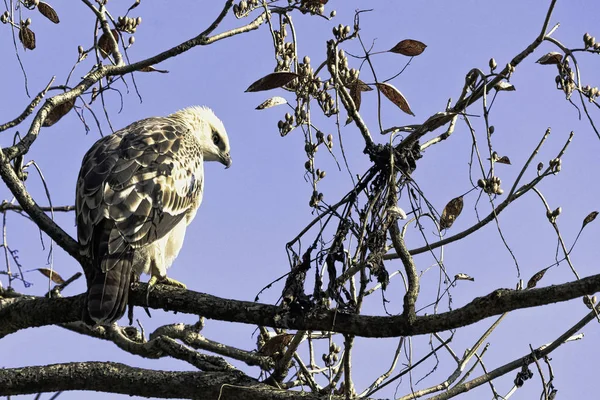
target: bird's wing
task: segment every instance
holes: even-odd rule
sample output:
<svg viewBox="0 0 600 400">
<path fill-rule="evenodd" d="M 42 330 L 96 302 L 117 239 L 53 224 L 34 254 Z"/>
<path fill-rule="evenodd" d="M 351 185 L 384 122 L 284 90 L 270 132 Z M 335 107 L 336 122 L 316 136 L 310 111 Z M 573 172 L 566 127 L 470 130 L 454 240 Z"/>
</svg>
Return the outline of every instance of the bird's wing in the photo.
<svg viewBox="0 0 600 400">
<path fill-rule="evenodd" d="M 164 118 L 150 118 L 135 123 L 122 130 L 100 140 L 90 149 L 84 158 L 78 180 L 76 202 L 78 238 L 83 247 L 88 250 L 88 255 L 94 259 L 104 258 L 102 265 L 103 272 L 109 270 L 114 263 L 109 260 L 130 248 L 134 249 L 143 247 L 161 238 L 183 219 L 187 212 L 197 207 L 201 198 L 203 184 L 202 153 L 193 135 L 185 133 L 184 127 Z"/>
</svg>

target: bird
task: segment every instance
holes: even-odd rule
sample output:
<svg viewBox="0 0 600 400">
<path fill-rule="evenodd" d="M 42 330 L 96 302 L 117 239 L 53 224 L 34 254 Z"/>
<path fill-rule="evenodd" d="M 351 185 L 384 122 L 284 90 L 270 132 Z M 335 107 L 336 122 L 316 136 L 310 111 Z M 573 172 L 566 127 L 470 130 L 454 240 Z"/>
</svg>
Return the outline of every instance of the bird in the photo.
<svg viewBox="0 0 600 400">
<path fill-rule="evenodd" d="M 224 125 L 211 109 L 203 106 L 192 106 L 163 117 L 153 117 L 140 120 L 95 142 L 84 156 L 76 185 L 76 214 L 77 236 L 82 255 L 90 261 L 84 269 L 88 286 L 86 310 L 82 319 L 91 324 L 109 325 L 119 320 L 125 312 L 131 283 L 138 281 L 142 273 L 151 274 L 148 283 L 149 291 L 158 283 L 184 288 L 184 284 L 168 277 L 166 273 L 182 247 L 187 226 L 194 218 L 203 198 L 205 161 L 217 161 L 229 168 L 232 162 L 229 141 Z"/>
</svg>

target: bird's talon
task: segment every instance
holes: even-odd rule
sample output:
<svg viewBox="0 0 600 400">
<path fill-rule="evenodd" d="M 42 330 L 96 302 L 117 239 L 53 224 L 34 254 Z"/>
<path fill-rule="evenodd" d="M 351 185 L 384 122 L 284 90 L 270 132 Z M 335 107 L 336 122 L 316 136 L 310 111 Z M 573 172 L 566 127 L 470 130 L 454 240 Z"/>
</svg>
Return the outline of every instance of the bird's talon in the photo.
<svg viewBox="0 0 600 400">
<path fill-rule="evenodd" d="M 183 283 L 171 278 L 165 277 L 166 278 L 162 281 L 160 282 L 163 284 L 168 285 L 179 288 L 186 289 L 187 289 L 187 286 Z"/>
</svg>

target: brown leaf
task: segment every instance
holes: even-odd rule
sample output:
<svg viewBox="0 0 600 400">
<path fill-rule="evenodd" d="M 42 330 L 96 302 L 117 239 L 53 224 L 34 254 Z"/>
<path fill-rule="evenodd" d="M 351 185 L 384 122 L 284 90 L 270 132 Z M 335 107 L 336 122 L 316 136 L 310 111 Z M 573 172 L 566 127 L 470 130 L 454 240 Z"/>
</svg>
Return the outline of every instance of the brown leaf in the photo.
<svg viewBox="0 0 600 400">
<path fill-rule="evenodd" d="M 387 83 L 377 83 L 376 86 L 384 95 L 387 98 L 397 106 L 404 112 L 413 116 L 415 115 L 412 111 L 406 99 L 399 90 L 392 85 Z"/>
<path fill-rule="evenodd" d="M 400 54 L 407 56 L 416 56 L 420 55 L 424 51 L 427 46 L 423 43 L 419 41 L 410 39 L 405 39 L 396 44 L 393 48 L 388 51 L 390 52 Z"/>
<path fill-rule="evenodd" d="M 48 115 L 41 126 L 48 127 L 53 125 L 57 122 L 72 109 L 75 103 L 75 99 L 72 99 L 53 108 Z"/>
<path fill-rule="evenodd" d="M 257 105 L 256 110 L 261 110 L 273 107 L 279 105 L 283 104 L 287 104 L 287 102 L 285 98 L 279 96 L 275 96 L 266 100 L 258 106 Z"/>
<path fill-rule="evenodd" d="M 599 213 L 598 211 L 594 211 L 590 213 L 584 218 L 582 228 L 580 229 L 583 229 L 586 225 L 595 220 Z"/>
<path fill-rule="evenodd" d="M 156 68 L 152 66 L 149 66 L 139 69 L 140 72 L 152 72 L 165 73 L 169 73 L 169 71 L 167 70 L 156 69 Z"/>
<path fill-rule="evenodd" d="M 373 88 L 361 80 L 359 79 L 358 79 L 352 84 L 356 84 L 358 89 L 362 92 L 365 91 L 372 91 L 373 89 Z"/>
<path fill-rule="evenodd" d="M 23 24 L 21 24 L 19 32 L 19 39 L 23 45 L 25 49 L 27 49 L 31 50 L 35 49 L 36 45 L 35 35 L 33 31 Z"/>
<path fill-rule="evenodd" d="M 272 356 L 279 352 L 282 352 L 284 349 L 291 341 L 294 336 L 293 334 L 280 334 L 269 339 L 260 349 L 258 353 L 263 355 Z"/>
<path fill-rule="evenodd" d="M 58 15 L 54 9 L 47 3 L 40 1 L 38 5 L 38 9 L 40 13 L 52 22 L 56 24 L 60 22 Z"/>
<path fill-rule="evenodd" d="M 510 159 L 506 156 L 503 156 L 496 160 L 496 163 L 511 165 Z"/>
<path fill-rule="evenodd" d="M 47 268 L 38 268 L 37 270 L 45 276 L 51 279 L 54 283 L 59 284 L 63 284 L 65 281 L 63 279 L 57 272 Z"/>
<path fill-rule="evenodd" d="M 370 91 L 374 90 L 368 85 L 359 79 L 357 79 L 351 83 L 345 86 L 349 89 L 349 93 L 356 107 L 356 111 L 360 110 L 361 100 L 361 92 Z"/>
<path fill-rule="evenodd" d="M 527 284 L 527 289 L 530 289 L 536 287 L 537 283 L 542 279 L 549 267 L 546 268 L 542 270 L 541 270 L 535 274 L 531 277 Z"/>
<path fill-rule="evenodd" d="M 100 54 L 103 58 L 107 58 L 109 54 L 111 54 L 113 50 L 108 36 L 103 33 L 98 40 L 97 44 L 99 51 L 100 49 Z M 111 32 L 117 44 L 119 43 L 119 35 L 117 30 L 113 29 Z"/>
<path fill-rule="evenodd" d="M 355 105 L 356 110 L 358 111 L 360 110 L 361 100 L 361 90 L 359 89 L 359 85 L 357 83 L 350 85 L 350 89 L 349 92 L 352 99 Z"/>
<path fill-rule="evenodd" d="M 562 60 L 563 55 L 557 52 L 549 52 L 535 62 L 543 65 L 560 64 Z"/>
<path fill-rule="evenodd" d="M 291 72 L 274 72 L 263 77 L 253 83 L 247 88 L 245 92 L 255 92 L 269 90 L 276 88 L 282 87 L 290 82 L 299 76 L 295 73 Z"/>
<path fill-rule="evenodd" d="M 463 207 L 463 198 L 464 197 L 460 196 L 449 201 L 445 207 L 442 213 L 440 220 L 440 229 L 446 229 L 450 228 L 462 211 Z"/>
</svg>

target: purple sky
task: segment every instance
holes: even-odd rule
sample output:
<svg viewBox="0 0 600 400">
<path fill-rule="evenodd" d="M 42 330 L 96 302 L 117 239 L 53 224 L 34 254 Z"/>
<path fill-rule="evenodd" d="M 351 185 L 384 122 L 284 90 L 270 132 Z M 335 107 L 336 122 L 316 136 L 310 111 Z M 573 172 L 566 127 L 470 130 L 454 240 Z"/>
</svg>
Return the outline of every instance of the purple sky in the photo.
<svg viewBox="0 0 600 400">
<path fill-rule="evenodd" d="M 262 287 L 289 270 L 285 246 L 312 217 L 308 203 L 312 189 L 304 179 L 304 142 L 299 130 L 281 139 L 276 124 L 288 110 L 285 105 L 259 112 L 253 108 L 272 95 L 292 96 L 282 91 L 244 94 L 249 84 L 274 69 L 269 29 L 265 26 L 256 31 L 189 52 L 156 66 L 170 74 L 140 73 L 134 75 L 144 103 L 139 102 L 128 77 L 129 93 L 122 87 L 123 111 L 119 113 L 119 95 L 108 93 L 108 111 L 115 130 L 148 116 L 165 115 L 189 105 L 209 105 L 223 121 L 231 139 L 233 167 L 226 171 L 218 164 L 207 164 L 205 194 L 201 209 L 186 236 L 186 243 L 168 275 L 187 284 L 190 289 L 228 298 L 251 300 Z M 351 24 L 354 10 L 367 7 L 375 9 L 361 18 L 363 40 L 384 51 L 404 38 L 416 38 L 429 46 L 393 83 L 407 98 L 416 117 L 407 116 L 390 104 L 382 104 L 383 126 L 414 124 L 443 109 L 449 97 L 458 98 L 467 72 L 476 66 L 487 72 L 488 59 L 493 56 L 501 68 L 538 35 L 549 1 L 411 1 L 329 1 L 328 10 L 339 6 L 334 22 L 295 14 L 300 56 L 309 55 L 316 66 L 325 58 L 324 38 L 330 38 L 333 24 Z M 495 150 L 510 157 L 513 166 L 497 165 L 506 192 L 547 127 L 552 127 L 552 134 L 535 162 L 553 159 L 572 129 L 576 135 L 557 176 L 545 179 L 540 186 L 552 208 L 563 206 L 559 222 L 565 242 L 571 244 L 586 214 L 599 208 L 595 171 L 600 142 L 585 119 L 579 121 L 577 112 L 554 87 L 556 68 L 533 63 L 546 52 L 557 50 L 546 43 L 517 69 L 511 81 L 517 90 L 497 97 L 490 117 L 495 129 Z M 162 369 L 189 369 L 188 365 L 172 359 L 146 360 L 123 352 L 111 343 L 89 338 L 53 326 L 22 331 L 0 340 L 0 368 L 75 361 L 116 361 L 135 366 Z M 42 89 L 54 74 L 62 84 L 77 56 L 77 45 L 89 48 L 93 40 L 93 15 L 83 3 L 53 2 L 62 22 L 55 26 L 35 12 L 30 12 L 38 43 L 35 51 L 20 52 L 32 95 Z M 513 288 L 518 280 L 516 268 L 492 223 L 474 235 L 444 248 L 444 261 L 450 277 L 462 271 L 476 278 L 475 282 L 460 282 L 452 293 L 454 309 L 499 287 Z M 73 204 L 76 178 L 84 152 L 100 137 L 92 117 L 86 113 L 91 130 L 88 134 L 74 112 L 52 127 L 44 129 L 28 156 L 42 168 L 55 205 Z M 526 354 L 530 349 L 552 341 L 588 312 L 579 299 L 566 303 L 511 313 L 488 340 L 492 343 L 484 359 L 489 370 Z M 220 11 L 220 2 L 144 2 L 131 15 L 144 18 L 128 55 L 134 62 L 176 45 L 203 30 Z M 523 280 L 555 261 L 556 239 L 539 199 L 532 192 L 513 204 L 500 218 L 503 234 L 518 260 Z M 468 167 L 471 139 L 465 124 L 459 121 L 452 138 L 427 150 L 413 177 L 440 212 L 448 200 L 469 190 Z M 564 345 L 552 354 L 555 382 L 561 398 L 592 398 L 599 330 L 593 322 L 584 329 L 585 340 Z M 553 36 L 569 47 L 582 47 L 582 34 L 597 29 L 600 4 L 595 0 L 558 1 L 551 24 L 562 24 Z M 0 38 L 2 85 L 0 123 L 16 117 L 28 103 L 8 26 L 3 26 Z M 357 339 L 354 367 L 355 386 L 360 391 L 388 368 L 398 339 Z M 18 249 L 25 270 L 47 266 L 47 253 L 40 248 L 36 226 L 15 214 L 8 214 L 8 244 Z M 255 348 L 254 326 L 208 321 L 203 333 L 207 338 L 245 349 Z M 587 227 L 571 257 L 581 277 L 597 273 L 599 251 L 595 241 L 599 232 L 597 222 Z M 336 201 L 352 184 L 346 171 L 337 171 L 333 158 L 319 151 L 316 165 L 328 173 L 320 187 L 329 203 Z M 352 172 L 360 175 L 369 165 L 358 130 L 351 125 L 343 130 L 343 139 Z M 451 346 L 459 356 L 492 324 L 492 319 L 458 331 Z M 152 320 L 139 308 L 135 311 L 147 331 L 169 322 L 195 322 L 193 317 L 152 310 Z M 389 77 L 401 70 L 407 59 L 401 55 L 384 54 L 373 57 L 379 77 Z M 600 85 L 600 62 L 597 56 L 579 54 L 584 84 Z M 380 143 L 390 139 L 376 133 L 376 93 L 364 93 L 361 112 Z M 414 388 L 424 388 L 443 380 L 454 370 L 453 361 L 442 350 L 438 370 Z M 465 197 L 465 209 L 449 233 L 457 233 L 474 223 L 476 192 Z M 427 305 L 434 296 L 439 271 L 433 267 L 423 275 L 419 305 Z M 81 270 L 78 264 L 57 247 L 54 256 L 54 269 L 65 278 Z M 47 289 L 47 280 L 36 272 L 28 272 L 25 278 L 34 284 L 30 289 L 15 281 L 15 290 L 41 296 Z M 387 289 L 388 312 L 401 313 L 403 286 L 398 279 Z M 539 286 L 574 280 L 567 264 L 549 270 Z M 538 371 L 512 398 L 527 399 L 540 395 Z M 31 169 L 27 186 L 39 204 L 46 205 L 42 184 Z M 413 339 L 414 360 L 429 352 L 427 336 Z M 384 315 L 379 294 L 366 302 L 365 313 Z M 68 233 L 75 235 L 74 214 L 60 215 L 56 219 Z M 492 398 L 488 385 L 463 395 L 464 399 Z M 423 244 L 419 231 L 409 227 L 406 240 L 411 248 Z M 261 302 L 276 302 L 282 289 L 280 284 L 261 295 Z M 511 389 L 514 372 L 495 383 L 501 395 Z M 433 265 L 431 254 L 415 257 L 420 273 Z M 64 295 L 74 295 L 86 290 L 83 278 L 66 289 Z M 245 23 L 228 16 L 218 32 Z M 84 75 L 91 66 L 92 60 L 75 70 L 72 83 Z M 434 365 L 429 361 L 412 376 L 415 383 Z M 393 397 L 397 384 L 392 384 L 374 397 Z M 483 118 L 472 118 L 483 145 Z M 398 396 L 411 392 L 407 378 L 397 388 Z M 105 134 L 110 132 L 97 101 L 95 105 Z M 14 130 L 0 136 L 0 145 L 9 146 Z M 126 8 L 109 2 L 109 11 L 119 16 Z M 399 259 L 386 264 L 390 272 L 402 267 Z M 487 215 L 489 207 L 482 198 L 479 205 L 480 215 Z M 11 199 L 8 190 L 0 184 L 0 199 Z M 61 399 L 80 399 L 81 393 L 64 393 Z M 323 128 L 335 134 L 333 121 L 323 121 Z M 468 110 L 472 114 L 481 115 L 480 102 Z M 350 43 L 347 50 L 358 55 L 357 43 Z M 90 393 L 85 398 L 108 398 L 102 394 Z M 373 82 L 366 68 L 362 80 Z M 525 175 L 524 182 L 535 176 L 533 169 Z M 18 128 L 22 134 L 31 118 Z M 342 159 L 336 139 L 335 155 Z M 246 368 L 255 377 L 259 370 Z M 481 375 L 480 367 L 471 376 Z"/>
</svg>

